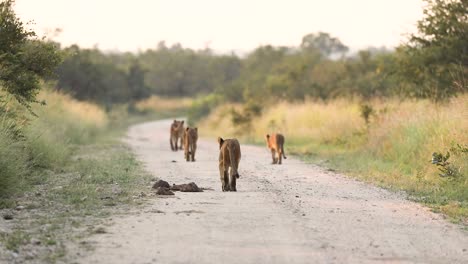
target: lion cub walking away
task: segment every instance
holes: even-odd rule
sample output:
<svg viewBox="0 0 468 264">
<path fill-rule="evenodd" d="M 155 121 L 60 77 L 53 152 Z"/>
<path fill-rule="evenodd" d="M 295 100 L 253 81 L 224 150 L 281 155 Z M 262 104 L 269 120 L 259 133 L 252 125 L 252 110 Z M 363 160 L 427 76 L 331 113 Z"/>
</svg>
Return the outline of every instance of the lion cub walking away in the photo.
<svg viewBox="0 0 468 264">
<path fill-rule="evenodd" d="M 191 160 L 193 163 L 195 160 L 195 154 L 197 146 L 198 134 L 198 129 L 197 127 L 193 128 L 188 127 L 185 129 L 184 136 L 184 144 L 185 158 L 187 162 Z"/>
<path fill-rule="evenodd" d="M 284 153 L 284 146 L 285 140 L 283 135 L 281 134 L 271 134 L 273 135 L 266 134 L 265 137 L 267 143 L 267 147 L 271 150 L 272 156 L 273 161 L 272 164 L 282 164 L 282 158 L 287 159 Z M 276 158 L 276 154 L 278 154 L 278 158 Z"/>
<path fill-rule="evenodd" d="M 223 139 L 220 137 L 218 137 L 218 142 L 220 147 L 219 164 L 220 175 L 222 186 L 222 191 L 236 191 L 236 179 L 239 178 L 238 169 L 239 162 L 241 158 L 241 152 L 239 143 L 237 139 Z M 230 171 L 228 171 L 230 166 Z"/>
<path fill-rule="evenodd" d="M 176 151 L 179 149 L 178 142 L 180 138 L 180 149 L 182 149 L 183 145 L 184 125 L 184 121 L 180 121 L 174 120 L 170 128 L 170 142 L 171 150 Z"/>
</svg>

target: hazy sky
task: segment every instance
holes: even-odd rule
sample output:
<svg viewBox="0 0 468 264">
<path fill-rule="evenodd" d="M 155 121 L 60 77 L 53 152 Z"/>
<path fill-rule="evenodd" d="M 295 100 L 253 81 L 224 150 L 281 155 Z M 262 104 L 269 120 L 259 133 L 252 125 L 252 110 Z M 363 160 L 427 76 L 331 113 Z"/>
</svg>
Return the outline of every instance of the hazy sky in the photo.
<svg viewBox="0 0 468 264">
<path fill-rule="evenodd" d="M 422 16 L 423 0 L 229 0 L 65 0 L 16 0 L 15 11 L 24 22 L 32 20 L 36 23 L 30 27 L 40 35 L 55 28 L 60 28 L 64 31 L 53 39 L 67 46 L 76 43 L 83 47 L 91 47 L 95 45 L 104 50 L 134 51 L 156 47 L 158 42 L 164 40 L 169 44 L 180 42 L 183 46 L 198 49 L 207 46 L 218 51 L 226 51 L 235 50 L 248 51 L 262 44 L 298 46 L 303 35 L 320 31 L 328 32 L 353 49 L 375 46 L 393 47 L 404 41 L 407 33 L 415 31 L 415 24 Z"/>
</svg>

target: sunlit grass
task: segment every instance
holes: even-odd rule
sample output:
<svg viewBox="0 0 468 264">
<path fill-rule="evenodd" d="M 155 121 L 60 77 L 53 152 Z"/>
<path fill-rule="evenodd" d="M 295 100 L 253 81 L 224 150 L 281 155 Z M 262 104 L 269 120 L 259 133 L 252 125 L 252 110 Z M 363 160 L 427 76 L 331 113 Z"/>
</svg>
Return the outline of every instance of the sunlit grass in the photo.
<svg viewBox="0 0 468 264">
<path fill-rule="evenodd" d="M 5 198 L 18 189 L 27 188 L 28 177 L 43 168 L 55 170 L 62 168 L 70 158 L 76 145 L 90 143 L 106 130 L 108 125 L 108 118 L 104 110 L 94 104 L 76 101 L 69 96 L 55 92 L 44 90 L 37 96 L 40 101 L 44 101 L 46 105 L 34 104 L 31 110 L 38 116 L 32 115 L 12 100 L 3 108 L 8 110 L 0 114 L 0 191 L 0 198 Z M 11 130 L 14 124 L 19 130 L 21 135 L 15 135 L 16 130 Z M 4 199 L 0 204 L 1 205 L 8 202 Z"/>
<path fill-rule="evenodd" d="M 63 165 L 68 159 L 75 145 L 88 143 L 93 140 L 106 129 L 108 122 L 107 116 L 103 109 L 93 104 L 84 102 L 79 102 L 66 95 L 55 92 L 43 91 L 39 96 L 40 100 L 44 100 L 47 105 L 35 105 L 32 110 L 39 116 L 36 118 L 32 118 L 30 124 L 25 128 L 26 146 L 31 153 L 34 165 L 47 168 L 56 168 Z"/>
<path fill-rule="evenodd" d="M 193 99 L 189 98 L 165 98 L 154 95 L 146 99 L 139 101 L 136 105 L 136 109 L 141 112 L 159 112 L 176 111 L 189 108 L 192 105 Z"/>
</svg>

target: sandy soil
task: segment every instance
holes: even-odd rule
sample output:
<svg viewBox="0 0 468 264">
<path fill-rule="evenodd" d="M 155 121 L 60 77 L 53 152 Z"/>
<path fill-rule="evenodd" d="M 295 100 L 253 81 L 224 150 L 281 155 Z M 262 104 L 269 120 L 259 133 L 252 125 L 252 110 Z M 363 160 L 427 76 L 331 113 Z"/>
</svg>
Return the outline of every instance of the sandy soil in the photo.
<svg viewBox="0 0 468 264">
<path fill-rule="evenodd" d="M 222 193 L 218 170 L 218 147 L 215 139 L 199 140 L 195 163 L 183 161 L 183 151 L 171 152 L 168 133 L 171 120 L 139 124 L 130 128 L 127 141 L 146 165 L 147 170 L 170 183 L 187 183 L 193 181 L 199 186 L 214 189 L 199 193 L 186 193 L 176 192 L 175 196 L 159 196 L 151 199 L 147 207 L 122 217 L 114 217 L 105 234 L 96 234 L 88 240 L 96 249 L 76 259 L 79 263 L 308 263 L 468 263 L 468 233 L 457 226 L 449 223 L 440 216 L 417 204 L 406 200 L 404 196 L 353 180 L 341 175 L 290 157 L 281 165 L 270 165 L 271 157 L 267 148 L 243 145 L 241 141 L 242 158 L 239 169 L 240 175 L 237 185 L 238 192 Z"/>
</svg>

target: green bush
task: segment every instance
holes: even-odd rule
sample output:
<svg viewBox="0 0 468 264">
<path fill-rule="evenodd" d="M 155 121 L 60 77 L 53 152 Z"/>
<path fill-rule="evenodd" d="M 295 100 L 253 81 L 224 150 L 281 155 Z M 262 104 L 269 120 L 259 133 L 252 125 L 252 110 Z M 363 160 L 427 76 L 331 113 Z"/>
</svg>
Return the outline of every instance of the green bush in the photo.
<svg viewBox="0 0 468 264">
<path fill-rule="evenodd" d="M 193 124 L 197 122 L 202 118 L 208 116 L 212 110 L 213 109 L 221 103 L 221 98 L 219 95 L 215 94 L 211 94 L 203 97 L 201 97 L 194 101 L 188 113 L 188 122 L 189 124 Z"/>
<path fill-rule="evenodd" d="M 20 182 L 26 174 L 28 170 L 28 166 L 27 166 L 29 157 L 24 148 L 24 141 L 16 141 L 11 133 L 5 128 L 4 123 L 0 122 L 0 199 L 9 197 L 18 187 Z M 0 203 L 0 207 L 3 207 L 1 201 Z"/>
</svg>

